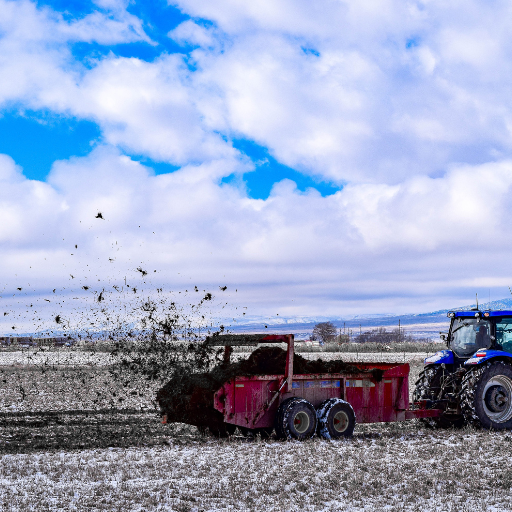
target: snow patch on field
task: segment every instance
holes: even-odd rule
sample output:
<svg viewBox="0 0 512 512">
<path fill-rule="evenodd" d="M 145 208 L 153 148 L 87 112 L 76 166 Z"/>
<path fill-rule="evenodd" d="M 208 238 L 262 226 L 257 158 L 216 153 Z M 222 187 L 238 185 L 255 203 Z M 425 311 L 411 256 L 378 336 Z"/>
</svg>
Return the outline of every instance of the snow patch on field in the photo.
<svg viewBox="0 0 512 512">
<path fill-rule="evenodd" d="M 441 431 L 425 432 L 417 424 L 393 427 L 371 426 L 359 430 L 354 439 L 349 441 L 269 442 L 245 442 L 239 438 L 223 441 L 191 435 L 169 436 L 168 445 L 149 448 L 107 449 L 11 455 L 0 456 L 0 502 L 10 504 L 12 510 L 32 509 L 217 511 L 371 511 L 510 510 L 512 506 L 512 471 L 508 469 L 512 448 L 512 439 L 509 433 L 492 433 L 470 430 L 459 432 Z"/>
</svg>

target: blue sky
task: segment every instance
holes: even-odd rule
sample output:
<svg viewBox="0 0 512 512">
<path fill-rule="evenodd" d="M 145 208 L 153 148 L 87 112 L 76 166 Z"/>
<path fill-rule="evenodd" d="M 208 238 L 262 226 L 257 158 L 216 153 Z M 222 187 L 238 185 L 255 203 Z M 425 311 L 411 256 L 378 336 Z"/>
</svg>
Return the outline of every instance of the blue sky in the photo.
<svg viewBox="0 0 512 512">
<path fill-rule="evenodd" d="M 34 2 L 29 0 L 0 0 L 0 254 L 2 298 L 18 296 L 17 287 L 40 304 L 54 288 L 83 299 L 83 287 L 93 281 L 115 286 L 140 265 L 156 269 L 150 286 L 177 290 L 195 283 L 204 289 L 227 285 L 238 292 L 229 300 L 260 318 L 340 317 L 366 313 L 397 313 L 440 309 L 471 301 L 475 294 L 505 296 L 512 281 L 509 267 L 512 170 L 510 6 L 480 2 L 382 2 L 313 4 L 305 0 L 239 2 L 186 0 L 145 2 L 120 0 Z"/>
<path fill-rule="evenodd" d="M 73 156 L 86 156 L 101 139 L 101 132 L 98 126 L 93 122 L 71 118 L 56 117 L 33 112 L 21 114 L 15 111 L 4 113 L 0 121 L 0 152 L 10 155 L 23 169 L 23 174 L 29 179 L 45 181 L 53 163 L 57 160 L 67 159 Z"/>
</svg>

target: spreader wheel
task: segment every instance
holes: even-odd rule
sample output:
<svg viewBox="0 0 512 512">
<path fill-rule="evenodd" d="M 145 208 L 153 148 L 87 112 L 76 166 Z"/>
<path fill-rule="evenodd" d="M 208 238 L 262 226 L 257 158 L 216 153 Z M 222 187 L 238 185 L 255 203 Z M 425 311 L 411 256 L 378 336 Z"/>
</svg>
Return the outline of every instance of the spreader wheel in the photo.
<svg viewBox="0 0 512 512">
<path fill-rule="evenodd" d="M 347 402 L 341 399 L 335 398 L 331 398 L 321 403 L 317 410 L 318 428 L 318 432 L 320 436 L 326 439 L 338 439 L 344 437 L 351 437 L 353 433 L 356 421 L 355 414 L 351 405 Z"/>
<path fill-rule="evenodd" d="M 502 362 L 490 362 L 485 365 L 466 374 L 463 379 L 461 397 L 461 407 L 468 422 L 484 428 L 497 430 L 512 429 L 512 367 Z"/>
<path fill-rule="evenodd" d="M 304 399 L 296 397 L 292 397 L 283 401 L 279 407 L 276 416 L 276 434 L 279 439 L 292 439 L 303 440 L 311 438 L 315 434 L 317 423 L 316 412 L 312 404 Z"/>
</svg>

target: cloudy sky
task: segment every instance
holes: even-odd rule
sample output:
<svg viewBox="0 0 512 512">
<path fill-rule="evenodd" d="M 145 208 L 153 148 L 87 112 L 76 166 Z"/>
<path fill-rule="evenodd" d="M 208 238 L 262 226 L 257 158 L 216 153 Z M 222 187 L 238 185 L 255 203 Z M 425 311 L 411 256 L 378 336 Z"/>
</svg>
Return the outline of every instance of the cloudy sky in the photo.
<svg viewBox="0 0 512 512">
<path fill-rule="evenodd" d="M 426 1 L 186 0 L 78 0 L 28 1 L 0 0 L 0 304 L 4 312 L 46 307 L 49 315 L 59 302 L 82 301 L 127 284 L 149 294 L 153 290 L 212 290 L 217 298 L 261 318 L 322 316 L 336 318 L 358 314 L 417 312 L 468 304 L 477 292 L 484 299 L 505 297 L 512 282 L 512 67 L 512 5 L 502 0 Z M 0 328 L 11 329 L 8 314 Z"/>
</svg>

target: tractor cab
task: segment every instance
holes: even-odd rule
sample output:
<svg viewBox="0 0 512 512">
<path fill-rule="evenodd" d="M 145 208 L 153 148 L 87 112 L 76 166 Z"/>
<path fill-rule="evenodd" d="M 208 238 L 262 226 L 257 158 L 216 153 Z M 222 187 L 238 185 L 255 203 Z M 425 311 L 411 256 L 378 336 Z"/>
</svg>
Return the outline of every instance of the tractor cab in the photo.
<svg viewBox="0 0 512 512">
<path fill-rule="evenodd" d="M 450 312 L 451 322 L 448 340 L 448 346 L 454 353 L 457 357 L 465 359 L 473 356 L 477 351 L 486 350 L 495 350 L 508 352 L 512 352 L 512 311 L 472 311 L 470 312 Z"/>
<path fill-rule="evenodd" d="M 466 311 L 449 312 L 447 316 L 451 318 L 448 335 L 440 335 L 447 343 L 448 350 L 441 351 L 426 359 L 424 364 L 452 364 L 459 366 L 469 363 L 473 364 L 474 357 L 478 352 L 479 358 L 493 354 L 497 351 L 501 351 L 512 354 L 512 311 L 487 311 L 472 310 Z M 484 361 L 480 358 L 478 362 Z"/>
<path fill-rule="evenodd" d="M 464 312 L 456 312 L 452 318 L 448 337 L 447 341 L 448 347 L 458 359 L 468 359 L 480 349 L 491 349 L 495 336 L 491 334 L 492 327 L 491 320 L 487 317 L 475 316 L 475 312 L 470 316 L 463 316 Z"/>
</svg>

